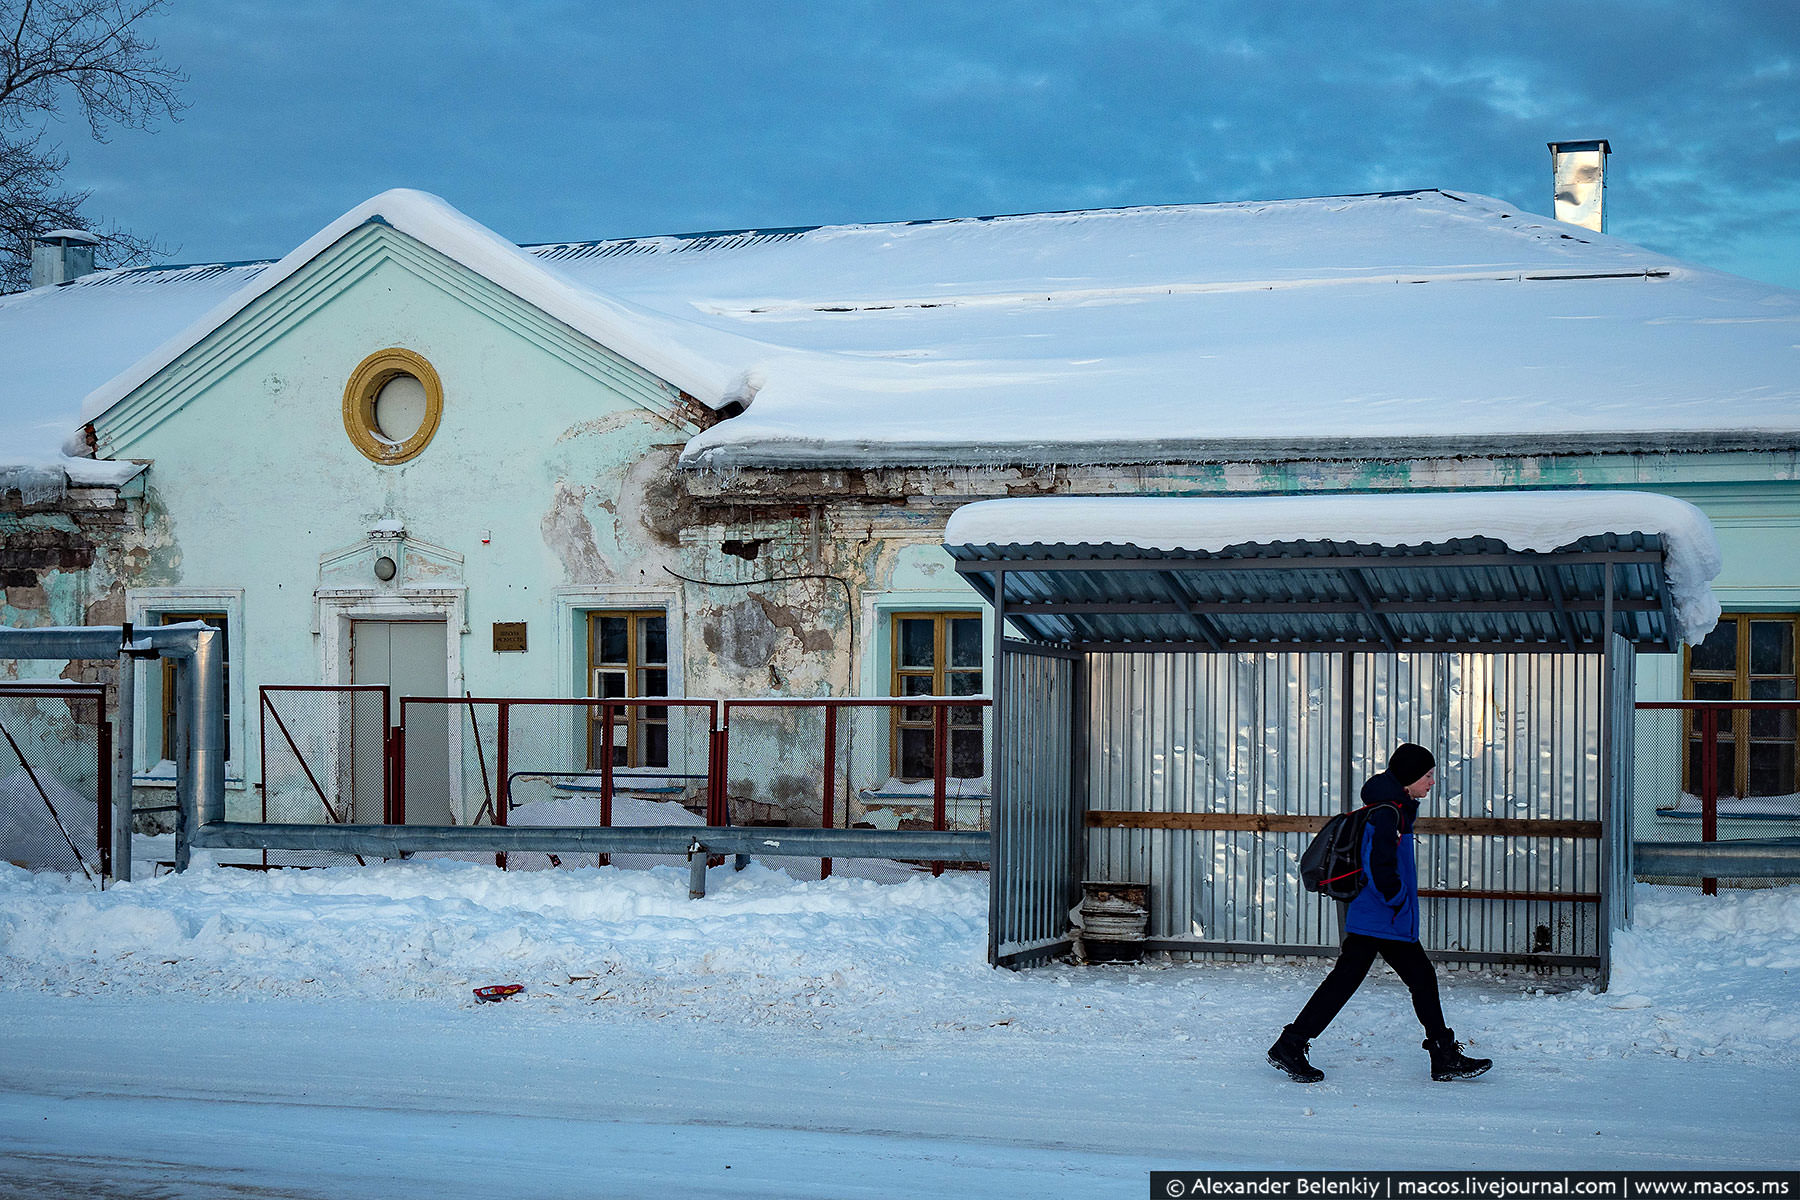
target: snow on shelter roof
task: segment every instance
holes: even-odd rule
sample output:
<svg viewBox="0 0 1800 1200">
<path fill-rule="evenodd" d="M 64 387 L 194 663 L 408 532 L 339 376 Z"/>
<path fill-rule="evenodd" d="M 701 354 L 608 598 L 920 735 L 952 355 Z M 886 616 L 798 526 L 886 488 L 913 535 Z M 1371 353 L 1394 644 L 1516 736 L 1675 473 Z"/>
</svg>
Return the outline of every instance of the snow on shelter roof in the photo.
<svg viewBox="0 0 1800 1200">
<path fill-rule="evenodd" d="M 1078 644 L 1181 643 L 1217 650 L 1283 647 L 1401 650 L 1511 646 L 1574 650 L 1600 646 L 1609 573 L 1616 630 L 1638 645 L 1673 649 L 1678 639 L 1697 643 L 1715 625 L 1721 609 L 1709 586 L 1723 561 L 1710 523 L 1696 507 L 1668 497 L 1638 492 L 1544 491 L 1184 498 L 1053 497 L 979 502 L 955 511 L 943 538 L 964 577 L 993 601 L 997 571 L 1006 570 L 1006 615 L 1040 641 Z"/>
<path fill-rule="evenodd" d="M 54 458 L 67 431 L 97 415 L 352 229 L 383 222 L 487 277 L 710 407 L 746 410 L 689 440 L 688 465 L 798 466 L 1007 462 L 1201 461 L 1288 456 L 1796 447 L 1800 441 L 1800 294 L 1692 266 L 1483 197 L 1434 190 L 1260 203 L 1201 204 L 881 224 L 775 229 L 515 246 L 432 195 L 396 189 L 359 204 L 278 262 L 123 270 L 0 299 L 0 358 L 19 368 L 0 382 L 0 462 Z"/>
</svg>

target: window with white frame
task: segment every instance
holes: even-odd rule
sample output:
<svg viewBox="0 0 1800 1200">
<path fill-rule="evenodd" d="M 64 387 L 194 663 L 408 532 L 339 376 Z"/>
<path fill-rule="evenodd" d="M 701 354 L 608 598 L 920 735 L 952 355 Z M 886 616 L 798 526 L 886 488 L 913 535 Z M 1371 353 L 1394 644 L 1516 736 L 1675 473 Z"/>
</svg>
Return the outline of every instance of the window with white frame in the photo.
<svg viewBox="0 0 1800 1200">
<path fill-rule="evenodd" d="M 224 685 L 222 696 L 226 733 L 228 783 L 241 784 L 244 715 L 238 675 L 242 658 L 242 590 L 208 590 L 185 588 L 135 590 L 128 595 L 128 619 L 139 628 L 202 622 L 220 631 Z M 136 769 L 155 779 L 170 773 L 175 746 L 175 663 L 165 659 L 141 665 L 138 670 L 138 715 L 136 725 Z"/>
</svg>

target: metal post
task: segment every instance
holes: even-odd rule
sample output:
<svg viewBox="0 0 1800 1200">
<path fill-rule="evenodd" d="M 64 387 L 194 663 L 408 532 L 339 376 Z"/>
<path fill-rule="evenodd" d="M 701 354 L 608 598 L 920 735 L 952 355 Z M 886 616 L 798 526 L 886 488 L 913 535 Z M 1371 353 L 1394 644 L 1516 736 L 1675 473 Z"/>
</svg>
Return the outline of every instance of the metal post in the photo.
<svg viewBox="0 0 1800 1200">
<path fill-rule="evenodd" d="M 390 728 L 393 745 L 394 779 L 391 824 L 406 825 L 406 742 L 405 738 L 406 698 L 401 697 L 399 707 L 400 723 Z"/>
<path fill-rule="evenodd" d="M 494 818 L 496 825 L 509 824 L 508 815 L 510 808 L 509 742 L 510 708 L 509 702 L 503 699 L 498 701 L 496 767 L 497 773 Z"/>
<path fill-rule="evenodd" d="M 600 820 L 602 827 L 612 826 L 613 768 L 614 709 L 612 705 L 603 703 L 601 707 L 602 727 L 605 732 L 603 744 L 601 805 Z M 610 865 L 610 854 L 602 853 L 597 855 L 597 866 Z"/>
<path fill-rule="evenodd" d="M 828 702 L 824 706 L 825 725 L 822 812 L 822 827 L 829 829 L 834 827 L 836 781 L 837 777 L 836 726 L 837 707 Z M 829 857 L 820 859 L 821 879 L 830 878 L 833 862 Z"/>
<path fill-rule="evenodd" d="M 498 702 L 495 797 L 494 810 L 494 824 L 501 826 L 507 825 L 510 806 L 510 787 L 508 741 L 509 727 L 509 704 L 503 699 Z M 505 852 L 498 852 L 496 856 L 496 866 L 503 870 L 508 866 L 508 859 Z M 477 738 L 477 749 L 479 754 L 479 742 Z"/>
<path fill-rule="evenodd" d="M 175 659 L 176 677 L 175 748 L 172 756 L 176 769 L 176 834 L 175 871 L 184 872 L 190 866 L 192 831 L 197 818 L 190 756 L 192 739 L 191 730 L 193 659 L 189 657 Z"/>
<path fill-rule="evenodd" d="M 1717 841 L 1717 817 L 1719 788 L 1718 771 L 1718 709 L 1708 708 L 1702 712 L 1702 789 L 1701 831 L 1703 843 Z M 1717 894 L 1717 877 L 1704 877 L 1702 881 L 1702 893 L 1709 896 Z"/>
<path fill-rule="evenodd" d="M 132 876 L 133 774 L 135 719 L 135 660 L 125 649 L 131 641 L 130 625 L 126 625 L 118 658 L 117 679 L 117 735 L 114 740 L 114 784 L 113 793 L 114 813 L 112 825 L 114 879 L 129 882 Z"/>
<path fill-rule="evenodd" d="M 1341 655 L 1343 675 L 1341 694 L 1343 698 L 1340 722 L 1340 812 L 1350 812 L 1356 807 L 1357 791 L 1355 781 L 1354 741 L 1356 696 L 1355 689 L 1354 655 L 1349 651 Z"/>
<path fill-rule="evenodd" d="M 1005 729 L 1004 714 L 1005 673 L 1004 664 L 1006 570 L 998 567 L 994 573 L 993 630 L 991 644 L 994 685 L 991 689 L 993 699 L 991 711 L 994 724 L 990 819 L 990 887 L 988 925 L 988 962 L 998 966 L 1002 915 L 1002 889 L 1007 882 L 1006 854 L 1010 849 L 1006 842 L 1005 823 L 1010 817 L 1011 807 L 1006 800 L 1007 774 L 1005 767 L 1008 748 L 1002 744 Z"/>
<path fill-rule="evenodd" d="M 706 893 L 706 874 L 709 856 L 705 846 L 695 839 L 690 845 L 687 856 L 689 865 L 690 880 L 689 887 L 690 899 L 702 899 Z"/>
<path fill-rule="evenodd" d="M 946 827 L 948 753 L 948 706 L 940 702 L 934 705 L 933 727 L 934 731 L 934 806 L 933 829 L 940 832 Z M 934 861 L 932 869 L 934 876 L 942 876 L 944 863 Z"/>
<path fill-rule="evenodd" d="M 707 813 L 707 824 L 722 826 L 731 823 L 731 780 L 727 775 L 731 766 L 731 703 L 728 699 L 718 721 L 718 761 L 712 766 L 716 773 L 716 782 L 712 792 L 718 805 L 711 813 Z"/>
<path fill-rule="evenodd" d="M 1085 653 L 1072 661 L 1069 671 L 1070 691 L 1070 777 L 1068 783 L 1070 818 L 1069 878 L 1076 881 L 1086 878 L 1087 839 L 1085 818 L 1088 807 L 1088 786 L 1087 763 L 1089 714 L 1087 680 L 1089 656 Z"/>
<path fill-rule="evenodd" d="M 1600 678 L 1598 690 L 1600 701 L 1598 777 L 1599 801 L 1597 812 L 1601 825 L 1600 860 L 1602 865 L 1597 882 L 1601 898 L 1597 935 L 1600 945 L 1601 988 L 1609 985 L 1611 938 L 1614 905 L 1628 903 L 1625 898 L 1614 895 L 1615 885 L 1628 890 L 1633 884 L 1605 866 L 1612 861 L 1615 840 L 1631 837 L 1629 823 L 1623 828 L 1613 819 L 1610 763 L 1613 711 L 1612 693 L 1614 619 L 1614 563 L 1605 560 L 1602 564 L 1604 580 L 1602 622 L 1600 633 Z"/>
<path fill-rule="evenodd" d="M 96 702 L 96 716 L 98 741 L 97 770 L 97 842 L 102 880 L 112 874 L 113 855 L 112 806 L 113 759 L 112 748 L 112 724 L 105 719 L 104 698 Z"/>
</svg>

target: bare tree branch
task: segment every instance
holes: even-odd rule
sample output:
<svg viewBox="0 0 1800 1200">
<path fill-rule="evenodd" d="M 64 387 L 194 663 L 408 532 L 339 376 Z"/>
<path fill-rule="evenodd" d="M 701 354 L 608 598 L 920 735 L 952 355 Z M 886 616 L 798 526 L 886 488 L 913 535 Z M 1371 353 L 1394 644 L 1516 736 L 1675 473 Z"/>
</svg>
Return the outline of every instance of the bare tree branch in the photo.
<svg viewBox="0 0 1800 1200">
<path fill-rule="evenodd" d="M 68 159 L 56 145 L 47 142 L 43 123 L 73 102 L 78 105 L 94 139 L 104 141 L 113 126 L 145 130 L 162 117 L 177 119 L 184 105 L 177 89 L 187 78 L 161 58 L 154 43 L 139 34 L 142 21 L 164 7 L 168 0 L 0 0 L 0 293 L 30 286 L 30 236 L 56 228 L 83 228 L 101 238 L 96 260 L 113 266 L 160 250 L 152 242 L 114 226 L 99 228 L 81 212 L 90 195 L 85 191 L 62 191 L 59 179 Z"/>
</svg>

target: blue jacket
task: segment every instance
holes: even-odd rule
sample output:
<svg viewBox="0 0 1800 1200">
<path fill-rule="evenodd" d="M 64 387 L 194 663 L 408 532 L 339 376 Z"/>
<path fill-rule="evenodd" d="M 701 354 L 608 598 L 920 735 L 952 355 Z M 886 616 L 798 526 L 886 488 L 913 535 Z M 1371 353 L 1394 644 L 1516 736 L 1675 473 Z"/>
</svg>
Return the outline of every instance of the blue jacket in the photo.
<svg viewBox="0 0 1800 1200">
<path fill-rule="evenodd" d="M 1378 805 L 1365 824 L 1362 858 L 1367 880 L 1362 891 L 1349 903 L 1345 923 L 1345 931 L 1398 942 L 1419 940 L 1418 888 L 1413 829 L 1419 805 L 1390 774 L 1383 772 L 1368 780 L 1360 794 L 1365 805 Z"/>
</svg>

